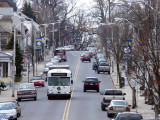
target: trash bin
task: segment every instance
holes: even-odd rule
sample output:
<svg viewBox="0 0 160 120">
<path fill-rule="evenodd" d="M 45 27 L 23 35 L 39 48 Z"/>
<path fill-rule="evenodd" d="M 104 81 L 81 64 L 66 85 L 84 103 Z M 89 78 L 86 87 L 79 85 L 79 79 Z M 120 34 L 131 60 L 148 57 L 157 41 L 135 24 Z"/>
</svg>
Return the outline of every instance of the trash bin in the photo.
<svg viewBox="0 0 160 120">
<path fill-rule="evenodd" d="M 121 82 L 123 88 L 125 85 L 125 81 L 124 77 L 121 77 Z"/>
</svg>

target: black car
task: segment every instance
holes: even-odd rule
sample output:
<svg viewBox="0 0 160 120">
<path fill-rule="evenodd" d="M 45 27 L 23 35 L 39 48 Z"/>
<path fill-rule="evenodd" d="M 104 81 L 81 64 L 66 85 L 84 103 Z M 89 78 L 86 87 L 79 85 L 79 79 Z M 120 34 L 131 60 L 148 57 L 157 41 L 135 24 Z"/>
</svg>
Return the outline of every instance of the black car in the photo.
<svg viewBox="0 0 160 120">
<path fill-rule="evenodd" d="M 123 113 L 119 113 L 115 116 L 114 120 L 142 120 L 143 119 L 142 115 L 136 112 L 121 112 Z"/>
<path fill-rule="evenodd" d="M 97 79 L 99 78 L 93 77 L 88 77 L 84 80 L 86 81 L 82 81 L 84 82 L 84 92 L 86 92 L 86 90 L 97 90 L 98 93 L 99 91 L 99 83 L 102 82 Z"/>
</svg>

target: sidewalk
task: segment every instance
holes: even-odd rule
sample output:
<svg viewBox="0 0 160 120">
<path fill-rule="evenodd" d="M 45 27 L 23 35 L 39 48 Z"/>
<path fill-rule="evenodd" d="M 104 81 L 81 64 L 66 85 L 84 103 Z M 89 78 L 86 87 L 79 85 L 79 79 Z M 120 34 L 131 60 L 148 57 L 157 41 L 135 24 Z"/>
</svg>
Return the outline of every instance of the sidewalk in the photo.
<svg viewBox="0 0 160 120">
<path fill-rule="evenodd" d="M 136 93 L 137 91 L 136 95 L 137 101 L 137 107 L 138 105 L 137 109 L 133 109 L 130 111 L 137 111 L 137 112 L 142 114 L 144 120 L 145 119 L 154 119 L 155 113 L 154 115 L 154 110 L 151 110 L 152 106 L 144 103 L 145 102 L 144 100 L 144 96 L 140 96 L 140 93 L 139 86 L 137 83 L 136 88 Z M 125 87 L 121 88 L 119 88 L 119 84 L 117 82 L 117 77 L 116 68 L 112 74 L 111 72 L 111 76 L 113 84 L 116 88 L 117 89 L 121 89 L 125 94 L 126 92 L 126 96 L 125 97 L 129 104 L 130 105 L 132 105 L 132 90 L 128 84 L 127 78 L 124 73 L 122 73 L 122 77 L 126 78 L 125 79 Z"/>
<path fill-rule="evenodd" d="M 9 101 L 18 99 L 17 98 L 17 94 L 16 90 L 17 92 L 17 87 L 19 82 L 15 82 L 15 92 L 14 93 L 15 97 L 12 97 L 12 87 L 8 86 L 8 89 L 5 91 L 1 91 L 0 98 L 0 102 Z M 40 62 L 42 63 L 37 64 L 37 72 L 39 76 L 42 72 L 43 74 L 44 66 L 44 62 Z M 23 76 L 22 79 L 23 80 L 19 83 L 27 83 L 28 81 L 28 74 L 27 76 Z M 46 61 L 50 60 L 52 56 L 52 48 L 48 55 L 46 55 Z M 31 71 L 29 75 L 29 79 L 31 79 L 33 76 L 33 72 Z"/>
</svg>

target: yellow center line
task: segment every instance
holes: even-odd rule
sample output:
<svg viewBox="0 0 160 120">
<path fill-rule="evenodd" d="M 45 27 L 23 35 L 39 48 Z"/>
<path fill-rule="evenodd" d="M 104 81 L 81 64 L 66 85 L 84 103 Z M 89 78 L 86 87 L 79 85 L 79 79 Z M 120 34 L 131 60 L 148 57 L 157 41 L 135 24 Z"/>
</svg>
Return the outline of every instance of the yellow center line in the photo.
<svg viewBox="0 0 160 120">
<path fill-rule="evenodd" d="M 70 99 L 66 101 L 66 103 L 64 111 L 62 120 L 68 120 L 69 112 L 71 101 L 74 91 L 74 87 L 73 86 L 72 95 L 71 93 L 71 98 Z M 80 62 L 80 58 L 79 56 L 78 61 L 75 72 L 74 79 L 72 79 L 76 82 L 78 74 L 79 66 Z"/>
<path fill-rule="evenodd" d="M 67 108 L 69 102 L 68 101 L 70 100 L 67 100 L 65 107 L 65 110 L 64 111 L 62 120 L 65 120 L 65 115 Z"/>
</svg>

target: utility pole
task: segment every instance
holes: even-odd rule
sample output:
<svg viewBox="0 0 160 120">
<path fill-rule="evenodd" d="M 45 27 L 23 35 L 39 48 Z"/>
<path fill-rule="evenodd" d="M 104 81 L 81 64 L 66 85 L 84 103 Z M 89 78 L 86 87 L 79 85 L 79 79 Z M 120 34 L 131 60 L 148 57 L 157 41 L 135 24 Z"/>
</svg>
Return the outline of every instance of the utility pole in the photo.
<svg viewBox="0 0 160 120">
<path fill-rule="evenodd" d="M 51 34 L 53 35 L 52 38 L 53 36 L 52 40 L 53 38 L 52 45 L 53 48 L 52 57 L 54 52 L 55 47 L 54 34 L 54 23 L 51 25 L 53 25 L 52 29 L 53 27 L 53 33 Z"/>
<path fill-rule="evenodd" d="M 12 83 L 12 97 L 15 97 L 14 93 L 15 91 L 15 74 L 16 70 L 15 63 L 16 49 L 16 27 L 14 25 L 14 41 L 13 45 L 14 43 L 13 48 L 14 48 L 13 55 L 13 67 L 12 72 L 13 70 Z"/>
</svg>

